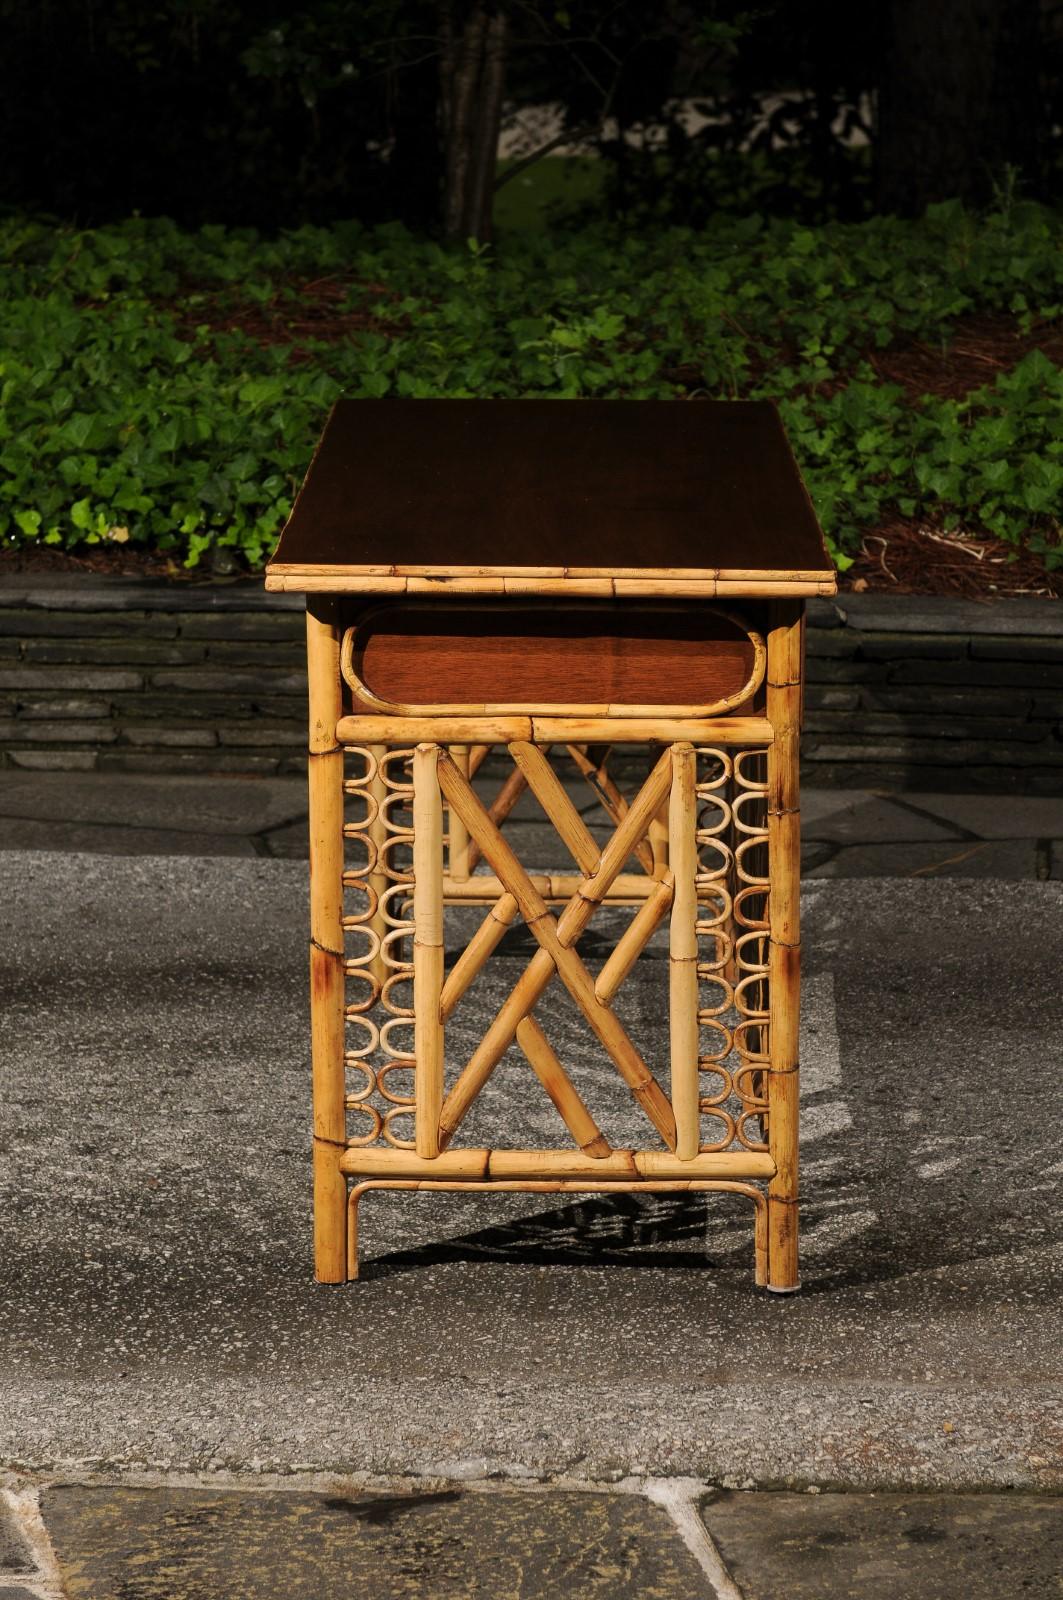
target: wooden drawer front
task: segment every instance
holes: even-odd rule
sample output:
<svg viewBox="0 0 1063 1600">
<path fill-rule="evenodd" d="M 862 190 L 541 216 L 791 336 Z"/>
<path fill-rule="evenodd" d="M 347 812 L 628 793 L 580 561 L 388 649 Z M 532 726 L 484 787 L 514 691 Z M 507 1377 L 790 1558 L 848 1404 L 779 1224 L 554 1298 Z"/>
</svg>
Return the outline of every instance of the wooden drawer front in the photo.
<svg viewBox="0 0 1063 1600">
<path fill-rule="evenodd" d="M 381 605 L 366 611 L 343 636 L 342 669 L 360 707 L 398 715 L 572 711 L 588 715 L 712 715 L 746 702 L 764 678 L 765 651 L 762 637 L 729 613 L 710 607 L 591 604 L 516 606 L 430 601 Z"/>
</svg>

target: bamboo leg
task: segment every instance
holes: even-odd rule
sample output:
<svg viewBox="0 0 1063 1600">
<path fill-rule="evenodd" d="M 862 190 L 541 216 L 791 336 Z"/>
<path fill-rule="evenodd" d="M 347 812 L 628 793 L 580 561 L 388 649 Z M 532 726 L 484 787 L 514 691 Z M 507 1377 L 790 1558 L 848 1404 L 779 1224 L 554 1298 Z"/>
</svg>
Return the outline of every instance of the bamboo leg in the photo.
<svg viewBox="0 0 1063 1600">
<path fill-rule="evenodd" d="M 438 1127 L 443 1094 L 444 1032 L 440 1006 L 443 977 L 442 804 L 437 773 L 439 746 L 423 743 L 416 748 L 413 759 L 413 822 L 414 909 L 413 974 L 415 1028 L 415 1143 L 417 1155 L 428 1159 L 439 1154 Z"/>
<path fill-rule="evenodd" d="M 343 820 L 343 754 L 336 737 L 336 725 L 342 711 L 339 666 L 338 602 L 314 595 L 307 598 L 309 705 L 310 920 L 311 1018 L 314 1130 L 314 1209 L 315 1275 L 320 1282 L 337 1283 L 346 1279 L 346 1179 L 337 1165 L 346 1145 L 345 1079 L 344 950 L 342 924 Z"/>
<path fill-rule="evenodd" d="M 769 1148 L 777 1168 L 768 1190 L 769 1267 L 767 1287 L 779 1293 L 798 1289 L 798 1061 L 800 937 L 800 861 L 799 750 L 801 676 L 801 602 L 775 602 L 768 641 L 767 712 L 775 733 L 768 755 L 769 925 L 770 1064 L 768 1074 Z"/>
<path fill-rule="evenodd" d="M 696 873 L 697 867 L 695 770 L 696 756 L 690 744 L 678 744 L 672 747 L 672 783 L 668 812 L 670 870 L 674 876 L 669 942 L 669 990 L 672 1105 L 677 1129 L 676 1155 L 687 1161 L 697 1153 L 700 1141 L 699 1094 L 698 958 Z"/>
</svg>

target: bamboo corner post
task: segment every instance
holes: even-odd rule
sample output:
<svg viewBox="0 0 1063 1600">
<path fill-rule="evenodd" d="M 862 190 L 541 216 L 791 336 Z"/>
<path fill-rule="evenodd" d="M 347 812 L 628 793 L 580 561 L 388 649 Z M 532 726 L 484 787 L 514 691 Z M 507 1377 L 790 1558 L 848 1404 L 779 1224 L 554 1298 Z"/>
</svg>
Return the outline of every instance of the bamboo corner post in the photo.
<svg viewBox="0 0 1063 1600">
<path fill-rule="evenodd" d="M 310 986 L 315 1277 L 330 1285 L 359 1277 L 359 1203 L 366 1193 L 731 1194 L 752 1201 L 754 1281 L 777 1294 L 798 1288 L 800 924 L 799 752 L 804 599 L 834 592 L 835 576 L 776 411 L 768 402 L 340 401 L 334 410 L 267 573 L 267 588 L 306 593 L 309 698 Z M 553 1118 L 556 1148 L 522 1133 L 502 1145 L 479 1142 L 500 1093 Z M 589 1048 L 625 1088 L 636 1134 L 612 1126 L 583 1062 Z M 656 982 L 666 1045 L 641 1036 L 623 991 Z M 531 807 L 552 844 L 551 861 L 526 864 L 517 821 Z M 585 935 L 613 929 L 603 960 L 588 968 Z M 517 926 L 530 938 L 520 961 L 497 964 Z"/>
</svg>

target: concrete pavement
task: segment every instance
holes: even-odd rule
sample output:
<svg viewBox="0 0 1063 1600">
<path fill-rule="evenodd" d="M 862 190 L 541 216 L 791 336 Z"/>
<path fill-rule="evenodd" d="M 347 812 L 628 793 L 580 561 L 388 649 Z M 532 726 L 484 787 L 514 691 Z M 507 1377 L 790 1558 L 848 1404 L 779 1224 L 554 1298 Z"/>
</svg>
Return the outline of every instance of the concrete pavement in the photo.
<svg viewBox="0 0 1063 1600">
<path fill-rule="evenodd" d="M 302 777 L 196 776 L 0 770 L 0 848 L 142 854 L 306 859 L 306 785 Z M 948 876 L 1042 880 L 1063 878 L 1063 797 L 903 793 L 806 787 L 802 795 L 804 870 L 807 877 Z M 548 841 L 550 829 L 532 804 L 525 803 L 517 814 Z M 581 810 L 589 810 L 587 788 L 568 785 Z"/>
</svg>

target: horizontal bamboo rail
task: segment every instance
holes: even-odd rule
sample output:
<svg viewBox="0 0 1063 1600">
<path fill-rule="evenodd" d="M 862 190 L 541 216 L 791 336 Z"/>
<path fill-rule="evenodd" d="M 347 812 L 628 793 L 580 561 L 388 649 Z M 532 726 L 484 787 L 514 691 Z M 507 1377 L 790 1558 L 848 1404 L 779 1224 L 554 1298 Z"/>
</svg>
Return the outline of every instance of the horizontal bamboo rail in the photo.
<svg viewBox="0 0 1063 1600">
<path fill-rule="evenodd" d="M 339 1156 L 339 1169 L 349 1176 L 381 1176 L 466 1179 L 577 1178 L 609 1179 L 728 1178 L 771 1179 L 776 1169 L 770 1153 L 745 1150 L 699 1153 L 689 1160 L 681 1160 L 667 1152 L 614 1149 L 605 1157 L 593 1159 L 579 1150 L 565 1149 L 525 1151 L 478 1148 L 447 1150 L 431 1160 L 418 1157 L 415 1152 L 380 1146 L 349 1148 Z"/>
<path fill-rule="evenodd" d="M 826 571 L 799 572 L 782 569 L 746 572 L 742 569 L 698 570 L 687 574 L 664 570 L 657 574 L 630 569 L 627 577 L 600 569 L 556 569 L 540 574 L 532 567 L 493 570 L 473 569 L 467 574 L 458 569 L 441 567 L 415 575 L 403 575 L 391 569 L 383 573 L 354 566 L 327 566 L 323 564 L 271 563 L 265 575 L 266 590 L 356 594 L 527 594 L 580 595 L 600 597 L 653 596 L 689 598 L 832 595 L 838 590 L 835 574 Z"/>
<path fill-rule="evenodd" d="M 534 716 L 494 716 L 398 717 L 379 715 L 342 716 L 335 730 L 340 743 L 379 743 L 412 746 L 427 740 L 444 744 L 533 742 L 538 743 L 637 743 L 668 744 L 679 741 L 721 745 L 769 745 L 774 737 L 771 723 L 764 717 L 666 718 L 632 716 L 592 718 Z"/>
<path fill-rule="evenodd" d="M 446 876 L 443 881 L 444 901 L 451 904 L 493 902 L 506 892 L 506 886 L 498 876 L 490 873 L 477 873 L 467 880 L 457 882 Z M 625 903 L 638 903 L 653 895 L 659 886 L 660 880 L 633 873 L 620 873 L 601 894 L 601 900 Z M 529 871 L 528 880 L 545 901 L 568 901 L 587 880 L 575 874 L 544 874 Z"/>
</svg>

